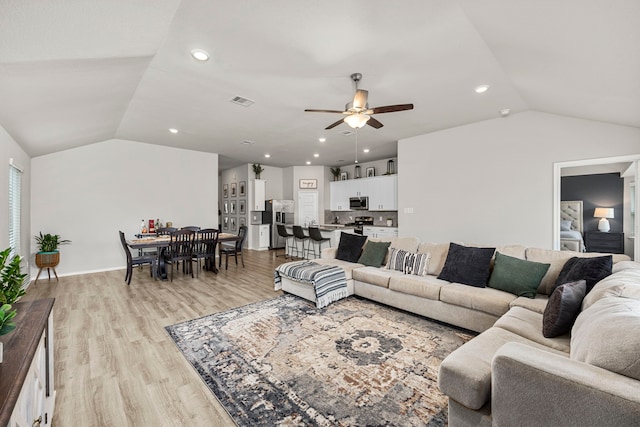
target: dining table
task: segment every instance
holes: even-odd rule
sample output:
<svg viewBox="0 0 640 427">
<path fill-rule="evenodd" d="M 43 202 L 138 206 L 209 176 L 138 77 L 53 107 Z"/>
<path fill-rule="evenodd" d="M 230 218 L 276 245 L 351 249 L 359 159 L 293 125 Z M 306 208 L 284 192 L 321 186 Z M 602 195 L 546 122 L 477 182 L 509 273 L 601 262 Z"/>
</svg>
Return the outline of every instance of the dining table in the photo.
<svg viewBox="0 0 640 427">
<path fill-rule="evenodd" d="M 166 267 L 163 254 L 167 247 L 169 247 L 171 239 L 169 235 L 155 236 L 146 235 L 143 237 L 125 240 L 130 248 L 139 250 L 144 249 L 157 249 L 157 258 L 153 274 L 156 279 L 166 280 L 167 276 Z M 217 242 L 234 242 L 239 239 L 239 235 L 228 233 L 219 233 Z M 204 269 L 208 271 L 213 271 L 216 275 L 219 271 L 214 258 L 213 262 L 206 260 L 205 263 Z"/>
</svg>

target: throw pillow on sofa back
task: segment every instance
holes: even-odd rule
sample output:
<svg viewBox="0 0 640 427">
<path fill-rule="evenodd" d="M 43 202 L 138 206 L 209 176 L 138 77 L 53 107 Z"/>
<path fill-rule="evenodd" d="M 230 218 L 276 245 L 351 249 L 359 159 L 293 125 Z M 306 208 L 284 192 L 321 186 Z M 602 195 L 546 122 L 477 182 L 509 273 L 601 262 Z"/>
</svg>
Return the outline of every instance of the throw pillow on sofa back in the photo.
<svg viewBox="0 0 640 427">
<path fill-rule="evenodd" d="M 559 274 L 555 284 L 556 287 L 562 284 L 582 280 L 586 280 L 586 293 L 590 292 L 597 282 L 612 274 L 613 258 L 611 254 L 604 256 L 592 257 L 588 258 L 572 257 L 566 262 Z"/>
<path fill-rule="evenodd" d="M 541 281 L 549 268 L 550 264 L 529 261 L 505 255 L 497 251 L 495 257 L 494 267 L 487 286 L 520 296 L 531 298 L 535 298 Z"/>
<path fill-rule="evenodd" d="M 361 255 L 362 249 L 368 237 L 342 232 L 341 235 L 339 244 L 336 255 L 336 259 L 356 263 Z"/>
<path fill-rule="evenodd" d="M 491 260 L 496 248 L 491 248 L 469 247 L 456 244 L 451 241 L 444 267 L 438 278 L 446 281 L 459 283 L 477 287 L 486 287 L 487 281 L 489 277 Z"/>
<path fill-rule="evenodd" d="M 357 262 L 366 266 L 380 267 L 383 263 L 389 247 L 391 242 L 379 242 L 367 241 Z"/>
</svg>

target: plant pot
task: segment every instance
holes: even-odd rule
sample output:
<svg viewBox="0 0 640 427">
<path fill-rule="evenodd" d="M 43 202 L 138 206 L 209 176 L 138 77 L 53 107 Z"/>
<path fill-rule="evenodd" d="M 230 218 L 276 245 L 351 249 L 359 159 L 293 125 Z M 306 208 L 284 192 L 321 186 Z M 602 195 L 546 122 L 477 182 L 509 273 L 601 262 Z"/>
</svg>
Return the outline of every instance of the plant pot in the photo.
<svg viewBox="0 0 640 427">
<path fill-rule="evenodd" d="M 36 253 L 35 261 L 37 266 L 40 268 L 49 268 L 56 267 L 59 263 L 59 251 L 55 251 L 51 252 L 40 252 Z"/>
</svg>

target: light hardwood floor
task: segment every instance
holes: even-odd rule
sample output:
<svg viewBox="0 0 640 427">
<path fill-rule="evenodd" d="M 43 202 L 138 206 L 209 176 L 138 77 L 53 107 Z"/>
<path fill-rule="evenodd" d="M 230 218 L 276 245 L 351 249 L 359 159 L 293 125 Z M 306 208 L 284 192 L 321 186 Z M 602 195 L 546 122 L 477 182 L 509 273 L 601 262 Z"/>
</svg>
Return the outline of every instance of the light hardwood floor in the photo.
<svg viewBox="0 0 640 427">
<path fill-rule="evenodd" d="M 149 268 L 135 269 L 130 287 L 123 281 L 125 270 L 59 278 L 59 282 L 43 280 L 29 287 L 25 300 L 54 297 L 54 333 L 56 406 L 53 427 L 81 426 L 226 426 L 234 423 L 177 348 L 166 332 L 165 326 L 282 295 L 273 290 L 273 269 L 286 260 L 282 257 L 275 257 L 273 251 L 246 251 L 245 255 L 245 268 L 235 266 L 232 260 L 228 270 L 222 269 L 218 275 L 208 272 L 200 272 L 200 279 L 194 279 L 181 273 L 175 274 L 173 282 L 155 281 L 149 277 Z"/>
</svg>

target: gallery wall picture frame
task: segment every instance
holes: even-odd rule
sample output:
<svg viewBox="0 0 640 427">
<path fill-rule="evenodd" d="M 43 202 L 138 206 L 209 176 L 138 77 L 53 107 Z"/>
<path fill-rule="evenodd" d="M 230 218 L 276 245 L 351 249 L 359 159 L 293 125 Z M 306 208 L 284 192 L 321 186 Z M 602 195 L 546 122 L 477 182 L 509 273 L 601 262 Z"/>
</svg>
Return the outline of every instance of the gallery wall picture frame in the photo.
<svg viewBox="0 0 640 427">
<path fill-rule="evenodd" d="M 238 223 L 239 227 L 246 226 L 246 218 L 244 217 L 240 217 L 238 221 Z"/>
<path fill-rule="evenodd" d="M 224 201 L 223 206 L 223 212 L 224 214 L 228 214 L 229 212 L 229 203 L 228 201 Z"/>
<path fill-rule="evenodd" d="M 367 167 L 366 170 L 366 177 L 374 177 L 375 175 L 375 167 Z"/>
<path fill-rule="evenodd" d="M 224 184 L 223 187 L 223 196 L 224 198 L 228 198 L 228 184 Z"/>
<path fill-rule="evenodd" d="M 237 193 L 237 186 L 235 182 L 230 184 L 230 197 L 236 197 Z"/>
<path fill-rule="evenodd" d="M 242 199 L 240 199 L 238 205 L 238 213 L 242 215 L 246 213 L 246 200 Z"/>
<path fill-rule="evenodd" d="M 239 184 L 239 197 L 246 196 L 246 181 L 240 181 Z"/>
<path fill-rule="evenodd" d="M 231 231 L 236 231 L 237 229 L 237 224 L 236 219 L 235 217 L 231 217 L 230 220 L 230 227 Z"/>
<path fill-rule="evenodd" d="M 231 214 L 235 214 L 236 212 L 236 200 L 232 200 L 231 202 L 230 200 L 230 208 L 229 213 Z"/>
<path fill-rule="evenodd" d="M 348 180 L 348 172 L 344 171 L 343 170 L 340 174 L 340 180 Z"/>
<path fill-rule="evenodd" d="M 299 188 L 302 189 L 317 189 L 317 179 L 300 179 L 299 182 Z"/>
<path fill-rule="evenodd" d="M 229 217 L 225 216 L 223 218 L 223 230 L 228 230 L 229 228 Z"/>
</svg>

